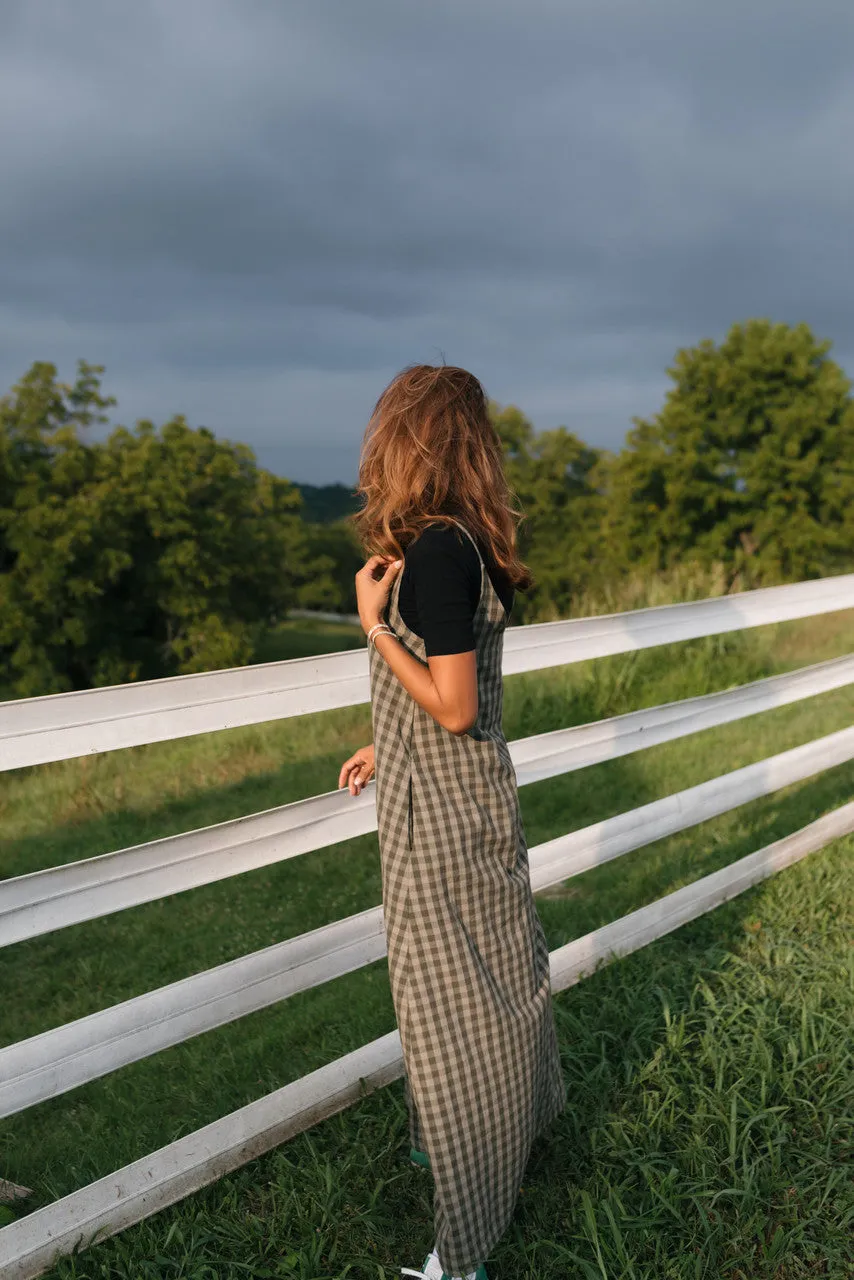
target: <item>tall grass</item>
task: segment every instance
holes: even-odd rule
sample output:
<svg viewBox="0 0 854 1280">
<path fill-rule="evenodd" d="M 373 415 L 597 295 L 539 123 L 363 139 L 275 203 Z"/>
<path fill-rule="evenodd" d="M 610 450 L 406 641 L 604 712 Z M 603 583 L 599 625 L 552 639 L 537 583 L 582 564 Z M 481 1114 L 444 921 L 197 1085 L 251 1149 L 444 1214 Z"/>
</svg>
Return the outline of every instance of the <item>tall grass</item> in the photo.
<svg viewBox="0 0 854 1280">
<path fill-rule="evenodd" d="M 572 600 L 571 617 L 598 616 L 676 603 L 719 597 L 727 593 L 730 575 L 726 566 L 718 564 L 707 567 L 691 562 L 685 562 L 654 575 L 638 568 L 623 577 L 589 587 L 577 594 Z"/>
</svg>

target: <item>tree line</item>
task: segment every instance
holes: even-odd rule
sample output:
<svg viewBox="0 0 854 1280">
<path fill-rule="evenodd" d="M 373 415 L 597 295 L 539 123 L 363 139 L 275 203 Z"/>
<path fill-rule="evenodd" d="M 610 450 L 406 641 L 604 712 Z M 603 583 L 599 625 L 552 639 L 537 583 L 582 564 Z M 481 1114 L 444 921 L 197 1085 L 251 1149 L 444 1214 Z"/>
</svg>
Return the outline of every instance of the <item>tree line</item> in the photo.
<svg viewBox="0 0 854 1280">
<path fill-rule="evenodd" d="M 159 428 L 149 421 L 113 429 L 102 442 L 86 438 L 89 427 L 106 424 L 114 400 L 102 392 L 103 367 L 80 361 L 73 384 L 61 383 L 53 364 L 38 361 L 0 402 L 0 684 L 13 695 L 28 696 L 239 665 L 253 660 L 260 637 L 296 607 L 355 612 L 353 578 L 364 557 L 337 494 L 297 485 L 258 466 L 252 450 L 174 417 Z M 515 622 L 570 615 L 578 594 L 637 572 L 654 575 L 688 563 L 722 569 L 729 590 L 844 572 L 854 561 L 854 408 L 850 381 L 807 326 L 751 320 L 733 326 L 720 345 L 708 340 L 676 353 L 663 406 L 653 418 L 635 418 L 621 451 L 593 448 L 564 427 L 537 432 L 519 407 L 489 405 L 504 450 L 507 475 L 525 514 L 519 545 L 536 578 L 532 591 L 516 594 Z"/>
</svg>

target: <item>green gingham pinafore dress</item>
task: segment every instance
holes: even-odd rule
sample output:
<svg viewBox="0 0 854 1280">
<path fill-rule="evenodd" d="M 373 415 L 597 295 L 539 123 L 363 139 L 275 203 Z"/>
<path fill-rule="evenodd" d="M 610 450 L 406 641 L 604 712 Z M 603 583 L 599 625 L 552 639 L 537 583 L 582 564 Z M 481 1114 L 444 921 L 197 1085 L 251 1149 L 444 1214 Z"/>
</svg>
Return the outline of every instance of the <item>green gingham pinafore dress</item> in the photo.
<svg viewBox="0 0 854 1280">
<path fill-rule="evenodd" d="M 459 525 L 475 546 L 481 566 L 481 592 L 474 620 L 479 712 L 473 728 L 458 736 L 443 727 L 407 692 L 373 644 L 369 646 L 378 828 L 390 983 L 402 1046 L 412 1146 L 428 1154 L 434 1178 L 435 1243 L 445 1272 L 461 1274 L 485 1260 L 510 1223 L 533 1141 L 565 1107 L 566 1088 L 561 1070 L 552 1008 L 548 948 L 531 891 L 527 847 L 519 806 L 516 775 L 503 730 L 502 653 L 507 616 L 472 534 Z M 426 666 L 425 642 L 407 627 L 397 607 L 402 569 L 392 585 L 383 617 L 407 650 Z"/>
</svg>

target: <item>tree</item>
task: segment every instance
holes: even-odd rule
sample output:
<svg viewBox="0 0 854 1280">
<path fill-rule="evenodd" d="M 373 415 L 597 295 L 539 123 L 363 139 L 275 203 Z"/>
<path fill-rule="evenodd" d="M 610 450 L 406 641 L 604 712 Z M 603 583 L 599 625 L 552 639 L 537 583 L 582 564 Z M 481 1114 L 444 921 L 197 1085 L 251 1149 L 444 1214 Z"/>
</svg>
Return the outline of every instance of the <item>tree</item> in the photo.
<svg viewBox="0 0 854 1280">
<path fill-rule="evenodd" d="M 826 573 L 845 563 L 854 548 L 854 419 L 850 383 L 838 365 L 827 357 L 831 343 L 817 341 L 805 323 L 792 327 L 760 319 L 734 325 L 720 347 L 709 340 L 678 352 L 669 374 L 674 383 L 659 414 L 651 420 L 636 419 L 625 449 L 606 470 L 607 514 L 604 532 L 626 565 L 643 564 L 656 571 L 686 558 L 727 564 L 731 583 L 741 574 L 745 584 L 801 579 Z"/>
<path fill-rule="evenodd" d="M 18 694 L 37 694 L 242 664 L 251 658 L 254 630 L 281 617 L 292 601 L 295 576 L 307 572 L 299 493 L 291 483 L 258 468 L 249 447 L 216 439 L 211 430 L 191 428 L 178 416 L 158 430 L 148 421 L 114 430 L 103 444 L 87 444 L 79 430 L 102 416 L 109 401 L 100 396 L 99 368 L 82 363 L 74 387 L 58 383 L 53 365 L 35 365 L 0 407 L 0 670 Z"/>
<path fill-rule="evenodd" d="M 306 549 L 305 567 L 298 569 L 295 584 L 295 600 L 300 608 L 356 615 L 358 608 L 355 585 L 355 575 L 365 562 L 365 552 L 347 517 L 326 521 L 304 521 L 303 529 Z"/>
<path fill-rule="evenodd" d="M 520 550 L 535 578 L 533 590 L 513 608 L 521 620 L 547 612 L 558 618 L 568 616 L 573 595 L 586 586 L 595 570 L 602 501 L 595 484 L 596 469 L 602 454 L 586 445 L 563 426 L 535 434 L 533 426 L 517 406 L 500 407 L 491 402 L 490 416 L 504 447 L 506 477 L 526 517 L 520 529 Z"/>
</svg>

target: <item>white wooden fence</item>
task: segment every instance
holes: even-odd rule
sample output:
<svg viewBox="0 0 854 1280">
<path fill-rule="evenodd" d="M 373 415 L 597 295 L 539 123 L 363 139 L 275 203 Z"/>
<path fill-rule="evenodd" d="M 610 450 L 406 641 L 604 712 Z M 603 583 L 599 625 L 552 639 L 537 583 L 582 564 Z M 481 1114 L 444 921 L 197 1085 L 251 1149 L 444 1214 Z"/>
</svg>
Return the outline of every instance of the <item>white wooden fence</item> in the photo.
<svg viewBox="0 0 854 1280">
<path fill-rule="evenodd" d="M 8 1116 L 142 1058 L 375 961 L 385 954 L 382 908 L 376 907 L 98 1012 L 0 1050 L 0 1116 Z M 27 1280 L 47 1270 L 56 1256 L 117 1232 L 194 1191 L 404 1073 L 397 1030 L 0 1230 L 0 1277 Z M 0 704 L 0 770 L 368 702 L 367 652 L 362 650 Z M 303 854 L 376 829 L 375 791 L 371 784 L 358 797 L 335 790 L 252 816 L 0 882 L 0 947 Z M 505 636 L 505 675 L 854 607 L 854 574 L 604 617 L 509 628 Z M 849 728 L 529 849 L 532 886 L 535 892 L 854 757 L 854 728 Z M 854 683 L 854 655 L 718 693 L 514 741 L 509 746 L 520 787 Z M 602 964 L 662 936 L 854 828 L 853 802 L 763 849 L 559 948 L 550 955 L 553 990 L 564 990 Z"/>
</svg>

